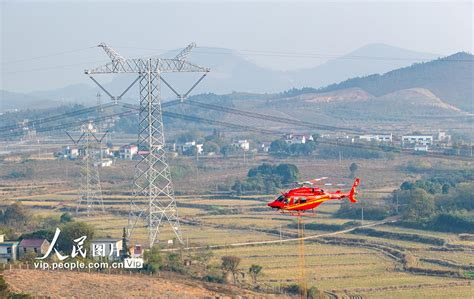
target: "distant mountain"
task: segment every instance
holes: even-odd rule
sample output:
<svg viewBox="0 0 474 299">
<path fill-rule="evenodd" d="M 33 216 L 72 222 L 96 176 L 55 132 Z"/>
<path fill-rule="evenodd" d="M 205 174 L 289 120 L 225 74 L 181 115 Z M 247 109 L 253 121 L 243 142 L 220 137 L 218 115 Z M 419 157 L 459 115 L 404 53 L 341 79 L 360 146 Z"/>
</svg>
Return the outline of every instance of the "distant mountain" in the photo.
<svg viewBox="0 0 474 299">
<path fill-rule="evenodd" d="M 427 89 L 421 88 L 414 88 L 398 90 L 381 96 L 374 95 L 358 87 L 315 93 L 307 93 L 289 97 L 276 97 L 251 101 L 233 100 L 231 104 L 245 110 L 272 114 L 276 116 L 284 112 L 284 116 L 307 121 L 317 121 L 326 124 L 336 125 L 348 121 L 353 123 L 362 121 L 366 124 L 372 122 L 388 122 L 392 123 L 409 121 L 411 123 L 421 121 L 425 118 L 435 116 L 454 117 L 466 115 L 460 109 L 445 102 Z"/>
<path fill-rule="evenodd" d="M 469 94 L 465 89 L 473 84 L 468 82 L 472 75 L 466 79 L 465 63 L 440 63 L 441 59 L 428 63 L 406 67 L 414 63 L 437 56 L 433 54 L 416 52 L 381 44 L 369 44 L 346 55 L 329 61 L 315 68 L 288 72 L 278 71 L 258 66 L 245 58 L 236 51 L 222 48 L 196 48 L 189 57 L 190 62 L 211 68 L 211 72 L 191 94 L 197 94 L 211 92 L 217 94 L 226 94 L 236 91 L 246 93 L 276 93 L 296 87 L 309 86 L 313 88 L 299 92 L 301 93 L 315 92 L 320 86 L 326 86 L 321 91 L 330 91 L 358 87 L 372 95 L 378 96 L 399 90 L 419 87 L 428 89 L 444 101 L 457 107 L 466 110 L 466 105 L 461 104 L 470 93 L 472 100 L 472 87 Z M 57 106 L 61 103 L 78 103 L 92 106 L 97 102 L 96 95 L 100 89 L 92 84 L 76 84 L 53 90 L 41 91 L 25 94 L 2 92 L 0 100 L 0 110 L 33 107 L 37 104 L 43 107 Z M 198 74 L 179 73 L 181 74 L 163 74 L 167 81 L 173 84 L 179 93 L 184 93 L 199 78 Z M 118 95 L 134 80 L 134 76 L 119 74 L 103 82 L 101 76 L 95 76 L 114 95 Z M 427 85 L 421 84 L 430 68 L 416 73 L 418 67 L 430 67 L 437 62 L 441 66 L 449 64 L 443 68 L 435 67 Z M 138 102 L 138 83 L 124 96 L 123 101 Z M 162 96 L 166 99 L 175 98 L 174 94 L 162 83 Z M 165 53 L 162 57 L 174 57 L 178 50 Z M 102 92 L 102 102 L 109 102 L 109 97 Z M 407 79 L 402 79 L 406 71 L 412 75 Z M 452 86 L 446 84 L 457 79 Z M 326 85 L 346 80 L 339 84 Z M 396 71 L 391 70 L 406 66 Z M 392 84 L 392 79 L 398 83 Z M 418 75 L 422 77 L 414 79 Z M 351 77 L 357 78 L 345 80 Z M 376 74 L 365 77 L 369 74 Z"/>
<path fill-rule="evenodd" d="M 311 87 L 316 88 L 344 80 L 351 77 L 385 72 L 435 57 L 437 55 L 417 52 L 381 44 L 369 44 L 346 55 L 329 61 L 316 67 L 300 70 L 284 72 L 261 67 L 250 61 L 236 51 L 223 48 L 199 47 L 191 53 L 189 60 L 197 64 L 211 68 L 211 72 L 192 93 L 194 94 L 209 92 L 220 94 L 230 93 L 234 91 L 253 93 L 274 93 L 292 88 Z M 19 94 L 3 93 L 0 102 L 0 109 L 4 107 L 23 108 L 22 102 L 34 102 L 35 98 L 43 99 L 43 104 L 53 103 L 57 101 L 90 105 L 96 103 L 96 95 L 99 89 L 92 84 L 74 84 L 58 89 L 43 91 L 39 91 L 23 95 L 23 99 L 17 103 L 10 99 L 18 98 Z M 165 74 L 166 79 L 181 93 L 183 93 L 200 77 L 196 74 L 181 74 Z M 120 94 L 133 80 L 132 76 L 119 74 L 113 77 L 111 81 L 104 83 L 105 87 L 113 91 L 114 96 Z M 124 101 L 136 101 L 138 92 L 137 85 L 126 94 Z M 175 95 L 164 85 L 161 94 L 166 98 L 171 98 Z M 174 57 L 179 50 L 164 53 L 163 57 Z M 104 95 L 103 100 L 107 102 L 108 98 Z M 100 76 L 96 78 L 101 81 Z"/>
<path fill-rule="evenodd" d="M 49 100 L 39 97 L 27 94 L 10 92 L 5 90 L 0 90 L 0 112 L 19 109 L 47 108 L 59 106 L 62 103 L 59 101 Z"/>
<path fill-rule="evenodd" d="M 67 102 L 82 103 L 96 102 L 96 97 L 97 91 L 90 85 L 82 83 L 83 84 L 77 84 L 69 85 L 65 87 L 53 90 L 39 91 L 32 92 L 27 95 L 38 97 L 45 99 L 53 99 L 57 101 Z"/>
<path fill-rule="evenodd" d="M 375 74 L 365 77 L 352 78 L 337 84 L 330 85 L 320 90 L 322 92 L 341 90 L 349 88 L 359 88 L 367 92 L 376 96 L 382 96 L 399 90 L 415 88 L 422 88 L 427 89 L 444 102 L 448 104 L 468 112 L 474 112 L 474 95 L 473 91 L 474 73 L 474 55 L 467 53 L 461 52 L 450 56 L 424 63 L 420 63 L 407 67 L 391 71 L 381 75 Z"/>
<path fill-rule="evenodd" d="M 369 44 L 341 57 L 330 60 L 322 65 L 306 69 L 291 71 L 278 71 L 261 67 L 248 60 L 236 51 L 222 48 L 216 48 L 200 47 L 193 51 L 188 60 L 212 69 L 207 78 L 203 81 L 196 91 L 201 92 L 226 93 L 235 91 L 261 93 L 273 93 L 292 88 L 311 87 L 317 88 L 357 76 L 363 76 L 376 73 L 384 73 L 400 67 L 408 66 L 416 62 L 428 61 L 436 58 L 440 55 L 412 51 L 383 44 Z M 166 57 L 173 57 L 178 51 L 172 51 L 162 55 Z M 183 85 L 184 79 L 176 78 L 175 82 L 179 85 Z"/>
<path fill-rule="evenodd" d="M 379 43 L 373 43 L 362 47 L 346 55 L 329 61 L 316 67 L 297 71 L 291 73 L 291 77 L 294 81 L 293 87 L 319 87 L 339 82 L 348 78 L 365 76 L 372 74 L 382 74 L 392 70 L 411 65 L 413 63 L 429 61 L 441 56 L 437 54 L 417 52 L 388 45 Z"/>
</svg>

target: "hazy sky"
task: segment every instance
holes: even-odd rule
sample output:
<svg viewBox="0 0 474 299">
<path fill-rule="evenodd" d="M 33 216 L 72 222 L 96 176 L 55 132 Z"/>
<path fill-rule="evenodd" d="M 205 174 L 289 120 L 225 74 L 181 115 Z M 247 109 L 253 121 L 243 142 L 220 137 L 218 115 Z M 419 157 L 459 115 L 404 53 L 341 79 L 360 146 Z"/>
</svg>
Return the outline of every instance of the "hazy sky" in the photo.
<svg viewBox="0 0 474 299">
<path fill-rule="evenodd" d="M 106 61 L 103 51 L 93 47 L 103 40 L 126 56 L 145 55 L 181 47 L 194 40 L 200 46 L 212 46 L 244 50 L 247 58 L 261 65 L 283 70 L 307 67 L 318 65 L 331 56 L 342 55 L 369 43 L 383 43 L 417 51 L 441 54 L 450 54 L 460 51 L 473 52 L 473 5 L 471 1 L 463 2 L 412 2 L 376 1 L 372 2 L 350 1 L 314 2 L 232 1 L 172 1 L 121 1 L 1 1 L 1 6 L 1 82 L 0 89 L 21 92 L 54 88 L 88 81 L 82 70 Z M 261 55 L 272 51 L 281 52 L 321 54 L 322 58 L 280 57 L 276 55 Z"/>
</svg>

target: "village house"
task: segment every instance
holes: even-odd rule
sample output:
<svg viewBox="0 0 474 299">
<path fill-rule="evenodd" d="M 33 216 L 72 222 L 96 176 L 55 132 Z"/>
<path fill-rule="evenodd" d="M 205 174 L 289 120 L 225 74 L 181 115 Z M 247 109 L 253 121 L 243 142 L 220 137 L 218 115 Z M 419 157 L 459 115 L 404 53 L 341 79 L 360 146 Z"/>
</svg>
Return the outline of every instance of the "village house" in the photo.
<svg viewBox="0 0 474 299">
<path fill-rule="evenodd" d="M 130 248 L 130 253 L 131 257 L 136 258 L 144 257 L 143 256 L 143 246 L 138 244 Z"/>
<path fill-rule="evenodd" d="M 185 143 L 179 146 L 181 150 L 182 153 L 184 153 L 188 151 L 193 148 L 195 148 L 197 152 L 197 154 L 202 154 L 203 152 L 203 144 L 198 143 L 195 141 L 188 141 L 190 142 L 185 142 Z"/>
<path fill-rule="evenodd" d="M 430 146 L 433 145 L 433 136 L 431 135 L 406 135 L 402 136 L 402 146 L 405 147 L 413 147 L 416 145 Z"/>
<path fill-rule="evenodd" d="M 66 159 L 74 160 L 78 158 L 79 156 L 79 149 L 76 147 L 68 146 L 64 146 L 61 153 L 61 158 Z"/>
<path fill-rule="evenodd" d="M 91 256 L 95 259 L 106 258 L 109 260 L 115 260 L 119 259 L 120 255 L 120 251 L 122 250 L 122 239 L 112 238 L 99 238 L 91 241 L 90 248 Z"/>
<path fill-rule="evenodd" d="M 244 151 L 249 151 L 250 147 L 250 144 L 248 140 L 237 140 L 233 142 L 232 145 L 233 146 L 237 148 L 242 149 Z"/>
<path fill-rule="evenodd" d="M 314 141 L 312 135 L 308 135 L 294 134 L 287 134 L 284 138 L 285 142 L 288 144 L 304 144 L 308 141 Z"/>
<path fill-rule="evenodd" d="M 428 151 L 428 145 L 415 145 L 414 148 L 415 151 L 426 152 Z"/>
<path fill-rule="evenodd" d="M 111 159 L 104 159 L 102 160 L 98 162 L 97 161 L 97 166 L 102 168 L 107 167 L 109 167 L 113 165 L 113 160 Z"/>
<path fill-rule="evenodd" d="M 4 235 L 0 235 L 0 263 L 4 263 L 13 262 L 17 260 L 18 244 L 20 242 L 14 241 L 5 241 L 4 239 Z"/>
<path fill-rule="evenodd" d="M 37 256 L 43 256 L 47 251 L 50 245 L 49 241 L 45 239 L 25 239 L 21 240 L 18 246 L 19 259 L 25 259 L 23 258 L 30 256 L 28 255 Z"/>
<path fill-rule="evenodd" d="M 125 145 L 121 147 L 119 153 L 120 159 L 127 160 L 133 160 L 133 159 L 138 153 L 138 146 L 134 144 L 128 144 L 130 145 Z"/>
<path fill-rule="evenodd" d="M 120 146 L 114 145 L 113 145 L 109 147 L 109 151 L 111 156 L 119 158 L 120 156 Z"/>
<path fill-rule="evenodd" d="M 271 142 L 263 142 L 260 144 L 259 151 L 259 152 L 268 153 L 270 148 Z"/>
<path fill-rule="evenodd" d="M 390 132 L 390 134 L 371 134 L 361 135 L 356 137 L 356 141 L 358 139 L 362 141 L 375 142 L 392 142 L 393 140 L 393 136 Z"/>
<path fill-rule="evenodd" d="M 450 145 L 451 141 L 451 135 L 446 134 L 446 132 L 442 131 L 438 131 L 437 135 L 436 136 L 436 142 L 438 146 L 443 147 Z"/>
</svg>

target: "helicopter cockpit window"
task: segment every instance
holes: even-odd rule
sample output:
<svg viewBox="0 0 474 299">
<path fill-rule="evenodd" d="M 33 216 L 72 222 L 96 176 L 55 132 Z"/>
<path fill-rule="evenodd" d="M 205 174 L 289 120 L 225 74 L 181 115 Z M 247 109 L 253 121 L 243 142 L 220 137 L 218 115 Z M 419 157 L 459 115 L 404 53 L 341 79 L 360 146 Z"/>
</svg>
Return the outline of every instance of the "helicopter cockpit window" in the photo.
<svg viewBox="0 0 474 299">
<path fill-rule="evenodd" d="M 277 199 L 278 202 L 282 202 L 285 198 L 283 195 L 280 195 Z"/>
<path fill-rule="evenodd" d="M 289 204 L 290 200 L 290 198 L 286 197 L 284 201 L 284 204 Z"/>
<path fill-rule="evenodd" d="M 300 197 L 300 203 L 305 203 L 307 200 L 305 197 Z"/>
</svg>

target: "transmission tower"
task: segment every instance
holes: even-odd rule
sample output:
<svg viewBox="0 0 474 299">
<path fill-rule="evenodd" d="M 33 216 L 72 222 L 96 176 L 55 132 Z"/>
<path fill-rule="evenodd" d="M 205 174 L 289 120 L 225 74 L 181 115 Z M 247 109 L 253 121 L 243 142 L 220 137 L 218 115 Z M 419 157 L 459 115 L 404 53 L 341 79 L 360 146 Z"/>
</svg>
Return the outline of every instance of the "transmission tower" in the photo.
<svg viewBox="0 0 474 299">
<path fill-rule="evenodd" d="M 168 222 L 175 234 L 178 241 L 183 244 L 183 239 L 180 227 L 179 218 L 171 176 L 170 169 L 166 159 L 164 134 L 160 93 L 161 81 L 176 94 L 183 101 L 208 73 L 209 69 L 187 62 L 186 58 L 196 45 L 192 43 L 184 49 L 175 57 L 170 59 L 160 58 L 140 58 L 126 59 L 104 43 L 98 45 L 104 50 L 111 60 L 108 64 L 84 71 L 114 102 L 118 102 L 122 96 L 139 80 L 139 115 L 138 154 L 141 160 L 135 165 L 134 194 L 130 201 L 130 208 L 128 220 L 128 235 L 130 239 L 134 231 L 138 226 L 138 221 L 143 219 L 144 225 L 148 230 L 148 239 L 151 248 L 159 238 L 160 225 L 164 222 Z M 109 92 L 91 75 L 96 74 L 109 74 L 111 73 L 134 73 L 139 75 L 117 98 Z M 191 72 L 202 73 L 201 77 L 192 85 L 186 93 L 180 94 L 163 78 L 162 73 Z"/>
<path fill-rule="evenodd" d="M 80 173 L 81 175 L 81 195 L 77 203 L 76 210 L 77 215 L 82 204 L 86 204 L 86 213 L 88 217 L 93 209 L 95 204 L 101 212 L 105 212 L 104 211 L 99 172 L 99 165 L 102 161 L 102 159 L 97 157 L 102 157 L 101 153 L 102 149 L 101 144 L 103 139 L 108 132 L 104 133 L 99 139 L 96 135 L 97 131 L 91 121 L 81 126 L 81 136 L 76 141 L 67 131 L 66 133 L 73 142 L 77 145 L 81 144 L 84 156 L 83 162 Z"/>
</svg>

